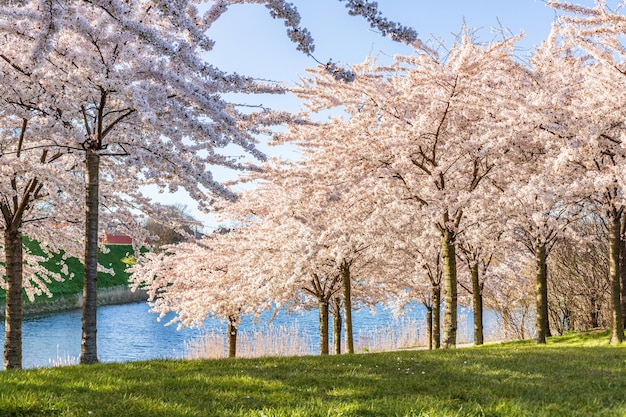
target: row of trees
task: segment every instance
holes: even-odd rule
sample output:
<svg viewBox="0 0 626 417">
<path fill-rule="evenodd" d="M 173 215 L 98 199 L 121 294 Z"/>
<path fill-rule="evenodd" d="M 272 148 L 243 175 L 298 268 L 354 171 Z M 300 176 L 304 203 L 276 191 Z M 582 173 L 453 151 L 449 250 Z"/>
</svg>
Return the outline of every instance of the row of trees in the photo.
<svg viewBox="0 0 626 417">
<path fill-rule="evenodd" d="M 619 344 L 624 338 L 624 225 L 626 138 L 624 91 L 623 15 L 609 10 L 604 1 L 591 8 L 550 1 L 549 5 L 564 12 L 547 38 L 526 61 L 515 54 L 516 36 L 507 36 L 487 44 L 479 44 L 466 29 L 449 49 L 428 47 L 416 42 L 413 56 L 397 56 L 386 66 L 370 59 L 351 68 L 352 77 L 336 77 L 325 68 L 313 69 L 294 91 L 306 105 L 300 121 L 276 136 L 275 142 L 296 144 L 301 150 L 301 161 L 270 161 L 246 179 L 256 184 L 253 190 L 242 193 L 237 203 L 223 208 L 224 218 L 236 222 L 231 233 L 213 236 L 195 244 L 170 247 L 166 253 L 150 255 L 134 269 L 136 284 L 149 286 L 156 311 L 177 311 L 180 325 L 198 325 L 207 314 L 228 318 L 231 329 L 241 315 L 275 307 L 306 308 L 316 304 L 320 311 L 321 353 L 328 353 L 328 310 L 338 317 L 338 298 L 343 304 L 347 352 L 352 352 L 351 311 L 353 299 L 366 306 L 381 302 L 399 309 L 411 301 L 422 301 L 432 315 L 428 320 L 433 346 L 455 347 L 460 283 L 470 297 L 475 316 L 475 342 L 482 343 L 482 314 L 485 297 L 492 306 L 506 308 L 509 318 L 527 308 L 528 290 L 534 287 L 535 341 L 542 344 L 550 334 L 550 321 L 564 331 L 577 320 L 568 276 L 576 273 L 589 290 L 590 327 L 599 325 L 602 301 L 608 291 L 611 341 Z M 548 260 L 553 252 L 560 254 L 553 265 L 555 280 L 548 280 Z M 607 269 L 593 259 L 604 244 Z M 547 291 L 551 284 L 553 288 L 550 305 Z"/>
<path fill-rule="evenodd" d="M 263 108 L 242 110 L 221 96 L 228 93 L 279 94 L 286 92 L 282 86 L 224 72 L 205 61 L 204 54 L 212 49 L 214 42 L 208 35 L 214 22 L 234 3 L 256 3 L 264 5 L 273 17 L 284 21 L 288 36 L 304 54 L 313 54 L 313 44 L 309 31 L 299 26 L 299 16 L 294 6 L 282 0 L 218 0 L 205 5 L 198 1 L 107 0 L 87 1 L 26 0 L 6 3 L 0 7 L 0 194 L 3 233 L 0 244 L 5 253 L 4 283 L 7 293 L 4 368 L 21 368 L 22 291 L 25 287 L 30 297 L 46 291 L 46 280 L 65 278 L 60 275 L 51 276 L 37 265 L 40 259 L 22 251 L 22 235 L 38 240 L 48 252 L 58 251 L 84 260 L 85 274 L 81 363 L 97 362 L 96 288 L 99 238 L 106 224 L 133 236 L 136 243 L 149 240 L 136 214 L 142 212 L 169 225 L 172 221 L 165 212 L 142 194 L 145 185 L 155 185 L 162 191 L 186 190 L 205 209 L 216 199 L 233 200 L 236 195 L 212 177 L 211 168 L 218 166 L 245 171 L 251 167 L 224 154 L 223 149 L 233 145 L 259 161 L 265 156 L 255 148 L 256 136 L 292 117 Z M 384 34 L 409 43 L 417 39 L 414 31 L 384 19 L 374 4 L 356 0 L 345 1 L 350 13 L 364 17 Z"/>
</svg>

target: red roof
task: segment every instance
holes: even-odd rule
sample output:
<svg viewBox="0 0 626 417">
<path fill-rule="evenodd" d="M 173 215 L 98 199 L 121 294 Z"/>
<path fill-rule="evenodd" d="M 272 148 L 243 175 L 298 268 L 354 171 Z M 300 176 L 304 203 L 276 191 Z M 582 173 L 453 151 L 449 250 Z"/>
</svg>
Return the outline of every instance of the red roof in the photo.
<svg viewBox="0 0 626 417">
<path fill-rule="evenodd" d="M 108 244 L 127 245 L 131 245 L 132 243 L 132 239 L 130 236 L 122 235 L 115 235 L 107 234 L 104 239 L 103 243 Z"/>
</svg>

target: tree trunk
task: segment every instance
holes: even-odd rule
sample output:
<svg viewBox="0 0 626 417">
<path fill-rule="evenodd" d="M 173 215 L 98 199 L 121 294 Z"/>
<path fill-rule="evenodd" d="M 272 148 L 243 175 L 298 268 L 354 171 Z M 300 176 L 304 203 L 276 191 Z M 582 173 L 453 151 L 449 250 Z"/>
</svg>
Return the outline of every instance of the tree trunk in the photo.
<svg viewBox="0 0 626 417">
<path fill-rule="evenodd" d="M 425 305 L 427 312 L 426 324 L 427 328 L 428 346 L 428 350 L 432 350 L 433 348 L 433 309 L 432 305 Z"/>
<path fill-rule="evenodd" d="M 341 334 L 342 328 L 341 305 L 341 297 L 334 297 L 332 302 L 334 311 L 333 318 L 333 354 L 337 355 L 341 354 Z"/>
<path fill-rule="evenodd" d="M 601 306 L 600 308 L 600 306 L 597 298 L 594 293 L 590 299 L 590 328 L 594 329 L 599 327 Z"/>
<path fill-rule="evenodd" d="M 432 306 L 433 314 L 432 325 L 433 337 L 432 335 L 433 345 L 434 349 L 439 349 L 441 346 L 441 289 L 439 285 L 432 288 L 433 294 Z"/>
<path fill-rule="evenodd" d="M 546 307 L 548 310 L 548 314 L 546 314 L 546 335 L 547 337 L 551 337 L 552 335 L 549 317 L 549 305 L 550 305 L 547 293 L 548 289 L 547 282 L 549 276 L 548 269 L 548 265 L 547 261 L 548 260 L 544 261 L 544 275 L 546 278 Z M 547 256 L 547 251 L 546 253 L 546 258 Z"/>
<path fill-rule="evenodd" d="M 342 283 L 343 287 L 344 311 L 345 335 L 346 353 L 350 354 L 354 354 L 353 327 L 352 319 L 351 286 L 350 264 L 344 261 L 341 266 Z"/>
<path fill-rule="evenodd" d="M 618 215 L 614 209 L 609 214 L 608 218 L 609 236 L 609 274 L 611 290 L 610 296 L 611 300 L 610 308 L 611 310 L 611 334 L 610 343 L 621 343 L 624 339 L 624 330 L 622 318 L 621 301 L 620 252 L 620 224 L 621 216 Z"/>
<path fill-rule="evenodd" d="M 503 306 L 501 310 L 503 324 L 502 324 L 504 332 L 504 340 L 512 340 L 512 331 L 511 320 L 512 322 L 511 314 L 509 308 Z"/>
<path fill-rule="evenodd" d="M 480 284 L 479 267 L 477 261 L 471 265 L 473 307 L 474 335 L 474 345 L 481 345 L 484 343 L 483 332 L 483 306 L 482 289 Z"/>
<path fill-rule="evenodd" d="M 18 228 L 9 224 L 4 234 L 5 242 L 6 270 L 6 300 L 5 323 L 4 364 L 5 369 L 21 369 L 22 365 L 22 315 L 23 311 L 22 286 L 23 273 L 22 268 L 23 261 L 22 242 L 22 235 Z"/>
<path fill-rule="evenodd" d="M 545 244 L 535 244 L 536 278 L 536 319 L 535 342 L 539 344 L 545 344 L 548 333 L 548 309 L 547 286 L 546 249 Z"/>
<path fill-rule="evenodd" d="M 319 320 L 320 342 L 320 355 L 329 355 L 329 307 L 328 300 L 324 299 L 319 301 L 318 305 L 319 313 Z"/>
<path fill-rule="evenodd" d="M 96 322 L 97 304 L 97 267 L 98 263 L 99 201 L 99 173 L 100 157 L 97 151 L 87 148 L 86 155 L 86 216 L 85 239 L 84 282 L 83 296 L 81 358 L 80 362 L 84 364 L 98 363 L 96 338 L 97 328 Z"/>
<path fill-rule="evenodd" d="M 227 334 L 228 332 L 227 338 L 227 342 L 228 358 L 236 358 L 237 340 L 238 327 L 237 324 L 237 318 L 232 316 L 228 316 Z"/>
<path fill-rule="evenodd" d="M 622 266 L 620 275 L 621 275 L 620 279 L 621 293 L 621 306 L 622 320 L 622 324 L 626 323 L 626 262 L 623 261 L 626 259 L 626 250 L 623 250 L 621 254 L 622 261 L 621 262 Z"/>
<path fill-rule="evenodd" d="M 457 278 L 455 246 L 453 242 L 453 235 L 451 231 L 446 229 L 443 234 L 441 242 L 441 248 L 443 264 L 444 282 L 444 316 L 443 343 L 443 348 L 452 348 L 456 347 L 457 318 Z"/>
<path fill-rule="evenodd" d="M 620 264 L 620 283 L 622 288 L 621 292 L 622 304 L 622 326 L 626 326 L 626 231 L 623 229 L 626 229 L 626 217 L 622 215 L 620 230 Z"/>
</svg>

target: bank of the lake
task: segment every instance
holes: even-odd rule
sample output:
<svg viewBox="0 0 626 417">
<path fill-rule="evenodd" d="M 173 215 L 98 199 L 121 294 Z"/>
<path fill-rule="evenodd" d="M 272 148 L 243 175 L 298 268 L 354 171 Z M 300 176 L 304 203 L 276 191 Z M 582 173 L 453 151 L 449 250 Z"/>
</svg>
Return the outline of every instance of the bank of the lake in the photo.
<svg viewBox="0 0 626 417">
<path fill-rule="evenodd" d="M 490 416 L 509 417 L 623 417 L 626 413 L 626 380 L 623 369 L 626 345 L 616 347 L 607 345 L 608 335 L 604 334 L 580 334 L 548 339 L 548 346 L 538 346 L 529 342 L 505 344 L 453 350 L 392 352 L 375 354 L 191 361 L 153 361 L 68 367 L 0 373 L 0 415 L 76 417 L 81 416 L 117 417 L 122 416 L 181 417 L 185 416 L 228 417 L 315 417 L 327 416 L 462 417 Z"/>
<path fill-rule="evenodd" d="M 208 318 L 201 329 L 189 329 L 177 330 L 176 326 L 165 326 L 172 314 L 160 321 L 157 314 L 150 312 L 145 291 L 132 292 L 129 288 L 127 268 L 132 248 L 128 245 L 110 245 L 106 253 L 100 253 L 100 263 L 114 273 L 98 272 L 98 358 L 105 362 L 120 362 L 182 357 L 186 351 L 192 351 L 191 357 L 214 357 L 215 350 L 220 351 L 221 342 L 225 342 L 225 324 L 219 320 Z M 74 274 L 63 281 L 48 284 L 54 297 L 38 296 L 33 303 L 25 299 L 23 331 L 23 364 L 24 368 L 47 367 L 59 363 L 72 363 L 77 361 L 80 353 L 82 289 L 83 283 L 82 264 L 76 259 L 67 259 L 67 264 Z M 289 328 L 284 336 L 279 336 L 285 345 L 301 344 L 298 353 L 315 354 L 319 352 L 319 333 L 318 312 L 314 309 L 302 312 L 270 311 L 258 318 L 245 317 L 240 326 L 241 356 L 246 354 L 245 346 L 254 345 L 256 351 L 248 356 L 259 356 L 259 338 L 263 338 L 276 327 Z M 408 308 L 403 319 L 398 320 L 382 305 L 372 310 L 365 308 L 354 310 L 354 334 L 360 351 L 372 350 L 372 346 L 387 342 L 392 338 L 405 336 L 397 334 L 408 329 L 412 334 L 396 344 L 415 345 L 415 340 L 426 336 L 424 307 L 417 304 Z M 472 339 L 471 311 L 459 307 L 459 341 L 468 342 Z M 486 335 L 488 339 L 496 332 L 496 321 L 492 312 L 487 311 L 485 319 Z M 59 257 L 54 257 L 45 264 L 51 270 L 60 270 Z M 211 338 L 211 352 L 196 349 Z M 4 324 L 0 322 L 0 342 L 4 337 Z M 4 294 L 0 291 L 1 312 L 4 308 Z M 261 355 L 273 351 L 262 348 Z"/>
<path fill-rule="evenodd" d="M 98 334 L 98 357 L 103 362 L 122 362 L 152 359 L 181 358 L 186 342 L 201 334 L 200 330 L 185 329 L 178 332 L 175 326 L 165 326 L 163 322 L 158 321 L 158 315 L 150 312 L 149 307 L 145 302 L 104 306 L 98 308 L 97 314 Z M 59 313 L 47 314 L 26 317 L 23 323 L 23 368 L 48 367 L 59 364 L 70 364 L 78 362 L 81 346 L 81 310 L 72 310 Z M 0 341 L 4 340 L 4 324 L 0 323 Z"/>
<path fill-rule="evenodd" d="M 36 301 L 25 300 L 23 306 L 23 311 L 24 317 L 28 317 L 77 310 L 81 309 L 83 304 L 83 293 L 77 293 L 75 294 L 64 294 L 51 297 L 37 297 Z M 147 300 L 147 292 L 140 289 L 132 292 L 128 285 L 119 285 L 99 289 L 97 296 L 98 306 L 116 305 L 142 302 Z M 0 319 L 5 318 L 5 305 L 0 306 Z"/>
<path fill-rule="evenodd" d="M 62 254 L 55 254 L 46 261 L 41 262 L 42 266 L 54 273 L 60 274 L 62 281 L 53 280 L 46 284 L 52 296 L 50 297 L 45 294 L 37 295 L 33 302 L 24 296 L 23 310 L 25 316 L 32 316 L 80 309 L 82 305 L 82 295 L 84 283 L 84 267 L 80 260 L 70 257 L 64 260 Z M 108 305 L 130 303 L 147 300 L 145 291 L 132 292 L 128 287 L 129 275 L 126 270 L 132 261 L 133 250 L 132 245 L 119 244 L 117 245 L 106 245 L 106 251 L 99 253 L 99 262 L 107 271 L 98 271 L 98 305 Z M 37 242 L 24 238 L 24 243 L 28 251 L 38 256 L 44 256 L 44 253 Z M 4 318 L 5 304 L 5 291 L 0 288 L 0 317 Z M 67 273 L 63 272 L 62 264 L 67 264 Z"/>
<path fill-rule="evenodd" d="M 99 307 L 97 312 L 98 334 L 98 358 L 104 362 L 120 362 L 183 357 L 188 345 L 203 338 L 207 333 L 216 334 L 224 344 L 226 324 L 220 320 L 208 318 L 201 329 L 177 329 L 176 325 L 170 326 L 164 325 L 175 316 L 171 314 L 159 321 L 158 314 L 151 312 L 147 302 L 103 306 Z M 23 364 L 25 368 L 48 367 L 58 363 L 75 363 L 80 355 L 81 331 L 81 310 L 74 310 L 59 313 L 45 314 L 25 317 L 23 325 Z M 251 317 L 245 317 L 240 326 L 240 334 L 242 341 L 245 334 L 254 336 L 268 331 L 271 327 L 297 327 L 299 334 L 307 335 L 308 345 L 307 353 L 317 354 L 319 350 L 318 317 L 316 309 L 302 312 L 268 312 L 256 320 Z M 354 312 L 354 331 L 356 339 L 366 343 L 377 335 L 387 338 L 391 335 L 390 329 L 403 330 L 397 323 L 408 321 L 413 331 L 419 333 L 424 329 L 424 310 L 417 305 L 407 311 L 406 317 L 397 320 L 391 312 L 381 306 L 373 310 L 361 309 Z M 471 312 L 461 310 L 460 333 L 466 339 L 471 336 Z M 4 323 L 0 323 L 0 343 L 4 337 Z M 497 325 L 492 318 L 485 324 L 492 329 Z M 286 339 L 285 344 L 293 343 L 291 334 Z M 361 346 L 358 351 L 367 350 Z"/>
</svg>

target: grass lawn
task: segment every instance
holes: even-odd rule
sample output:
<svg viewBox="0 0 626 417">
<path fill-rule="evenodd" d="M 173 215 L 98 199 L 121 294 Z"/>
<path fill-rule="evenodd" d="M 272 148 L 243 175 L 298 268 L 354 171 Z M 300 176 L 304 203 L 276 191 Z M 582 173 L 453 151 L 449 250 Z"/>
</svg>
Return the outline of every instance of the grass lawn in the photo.
<svg viewBox="0 0 626 417">
<path fill-rule="evenodd" d="M 0 416 L 252 416 L 431 416 L 626 416 L 626 346 L 608 346 L 607 332 L 597 334 L 568 336 L 550 339 L 547 346 L 537 346 L 526 342 L 442 351 L 412 351 L 344 356 L 209 360 L 205 361 L 155 361 L 0 372 Z"/>
</svg>

